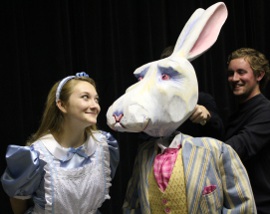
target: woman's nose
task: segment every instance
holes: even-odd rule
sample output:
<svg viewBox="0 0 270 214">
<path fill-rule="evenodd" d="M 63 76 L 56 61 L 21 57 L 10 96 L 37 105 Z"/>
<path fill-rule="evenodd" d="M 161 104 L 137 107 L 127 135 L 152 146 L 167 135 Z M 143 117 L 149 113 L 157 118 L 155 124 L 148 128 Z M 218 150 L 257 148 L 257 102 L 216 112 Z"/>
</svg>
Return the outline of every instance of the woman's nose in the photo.
<svg viewBox="0 0 270 214">
<path fill-rule="evenodd" d="M 99 103 L 95 100 L 91 100 L 90 103 L 91 108 L 98 108 L 99 110 L 100 106 Z"/>
</svg>

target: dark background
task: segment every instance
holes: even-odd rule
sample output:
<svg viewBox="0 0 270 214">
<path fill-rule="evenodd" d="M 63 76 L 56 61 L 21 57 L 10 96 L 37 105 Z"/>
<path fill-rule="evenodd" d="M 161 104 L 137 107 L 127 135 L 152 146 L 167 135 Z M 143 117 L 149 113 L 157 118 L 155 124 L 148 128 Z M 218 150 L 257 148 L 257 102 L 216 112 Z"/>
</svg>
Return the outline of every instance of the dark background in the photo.
<svg viewBox="0 0 270 214">
<path fill-rule="evenodd" d="M 193 12 L 199 7 L 206 8 L 218 1 L 210 0 L 71 0 L 1 0 L 0 7 L 0 47 L 1 123 L 1 133 L 2 137 L 0 155 L 1 175 L 5 167 L 5 155 L 7 144 L 13 144 L 24 145 L 26 140 L 31 133 L 35 132 L 39 124 L 45 101 L 48 91 L 55 82 L 64 77 L 80 71 L 86 71 L 97 83 L 102 111 L 99 117 L 98 125 L 100 129 L 111 132 L 119 141 L 121 153 L 121 161 L 111 189 L 111 200 L 106 202 L 102 209 L 105 214 L 121 214 L 121 208 L 127 183 L 130 176 L 134 159 L 139 142 L 136 134 L 120 133 L 113 133 L 106 124 L 105 113 L 110 104 L 123 93 L 128 86 L 136 81 L 132 74 L 134 69 L 145 63 L 158 59 L 162 50 L 169 45 L 174 45 L 184 25 Z M 270 33 L 269 22 L 270 0 L 225 0 L 229 14 L 216 43 L 204 54 L 192 62 L 197 72 L 200 90 L 208 92 L 214 96 L 225 124 L 230 110 L 235 103 L 228 89 L 226 73 L 226 63 L 227 55 L 232 51 L 241 47 L 250 47 L 260 50 L 269 58 L 270 42 L 269 44 Z M 0 213 L 11 213 L 8 198 L 1 189 Z M 264 93 L 269 99 L 269 85 Z"/>
</svg>

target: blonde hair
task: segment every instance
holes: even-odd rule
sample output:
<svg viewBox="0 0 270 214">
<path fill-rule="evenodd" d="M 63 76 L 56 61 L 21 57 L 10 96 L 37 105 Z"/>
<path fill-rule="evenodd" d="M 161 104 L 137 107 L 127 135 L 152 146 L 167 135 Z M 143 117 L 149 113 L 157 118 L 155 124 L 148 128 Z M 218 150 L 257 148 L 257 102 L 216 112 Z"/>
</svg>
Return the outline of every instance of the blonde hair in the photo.
<svg viewBox="0 0 270 214">
<path fill-rule="evenodd" d="M 27 142 L 27 145 L 30 145 L 41 137 L 49 133 L 57 132 L 61 132 L 61 126 L 63 122 L 63 114 L 57 106 L 56 103 L 56 91 L 60 81 L 58 81 L 58 82 L 54 84 L 49 93 L 47 97 L 47 101 L 46 102 L 44 111 L 42 116 L 41 123 L 37 131 L 33 134 L 32 134 Z M 61 92 L 60 97 L 59 97 L 62 102 L 67 103 L 75 85 L 80 81 L 84 81 L 89 83 L 94 86 L 95 90 L 96 89 L 96 85 L 94 80 L 92 78 L 86 77 L 80 77 L 74 76 L 74 78 L 65 83 L 65 84 L 62 88 Z M 90 130 L 97 130 L 97 129 L 96 125 L 92 125 L 88 127 L 87 127 L 84 134 L 88 134 L 92 135 L 92 131 Z"/>
<path fill-rule="evenodd" d="M 260 85 L 260 89 L 262 89 L 266 86 L 268 82 L 270 77 L 270 73 L 269 62 L 266 58 L 265 55 L 258 51 L 254 49 L 250 48 L 241 48 L 237 50 L 236 50 L 229 55 L 228 58 L 227 64 L 229 64 L 231 60 L 244 57 L 248 62 L 253 70 L 254 75 L 256 75 L 256 76 L 260 74 L 260 72 L 265 72 L 265 74 L 259 84 Z"/>
</svg>

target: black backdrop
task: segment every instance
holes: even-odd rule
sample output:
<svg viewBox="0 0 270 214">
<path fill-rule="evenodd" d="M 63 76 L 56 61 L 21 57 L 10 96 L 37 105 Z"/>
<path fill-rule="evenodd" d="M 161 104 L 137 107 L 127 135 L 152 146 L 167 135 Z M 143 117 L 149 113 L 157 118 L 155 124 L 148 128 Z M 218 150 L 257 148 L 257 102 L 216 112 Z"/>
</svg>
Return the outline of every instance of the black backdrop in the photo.
<svg viewBox="0 0 270 214">
<path fill-rule="evenodd" d="M 1 110 L 1 133 L 2 137 L 0 155 L 1 175 L 5 167 L 4 155 L 8 144 L 15 144 L 24 145 L 27 137 L 37 129 L 48 91 L 55 81 L 80 71 L 85 71 L 96 80 L 102 109 L 98 123 L 99 128 L 111 132 L 119 141 L 121 152 L 121 161 L 111 189 L 112 199 L 104 204 L 103 209 L 104 213 L 113 214 L 121 213 L 121 207 L 128 179 L 130 175 L 137 147 L 139 143 L 135 134 L 121 133 L 114 133 L 107 127 L 105 115 L 107 109 L 112 102 L 123 93 L 127 86 L 136 81 L 132 74 L 135 68 L 145 63 L 158 59 L 163 48 L 169 45 L 174 45 L 179 34 L 184 25 L 194 10 L 200 7 L 206 8 L 218 1 L 211 0 L 101 0 L 2 0 L 0 4 L 0 22 L 1 30 L 0 34 Z M 269 58 L 269 43 L 270 33 L 269 22 L 270 2 L 266 0 L 226 0 L 229 14 L 216 43 L 208 51 L 193 62 L 198 77 L 200 90 L 211 93 L 215 98 L 222 117 L 226 121 L 230 108 L 234 106 L 234 102 L 228 89 L 225 69 L 227 56 L 232 50 L 242 47 L 251 47 L 262 51 Z M 11 213 L 7 196 L 1 190 L 0 213 Z M 269 88 L 264 94 L 270 98 Z"/>
</svg>

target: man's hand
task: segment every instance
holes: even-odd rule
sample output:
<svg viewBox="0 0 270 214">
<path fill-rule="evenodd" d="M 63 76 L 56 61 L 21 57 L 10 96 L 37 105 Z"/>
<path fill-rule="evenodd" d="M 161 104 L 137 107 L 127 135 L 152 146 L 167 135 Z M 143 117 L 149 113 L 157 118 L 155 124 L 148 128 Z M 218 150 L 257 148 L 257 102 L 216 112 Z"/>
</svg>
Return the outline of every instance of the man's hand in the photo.
<svg viewBox="0 0 270 214">
<path fill-rule="evenodd" d="M 200 125 L 205 125 L 210 118 L 211 118 L 211 114 L 210 113 L 204 106 L 200 105 L 196 105 L 196 106 L 193 113 L 190 118 L 190 119 L 193 123 L 202 124 Z"/>
</svg>

